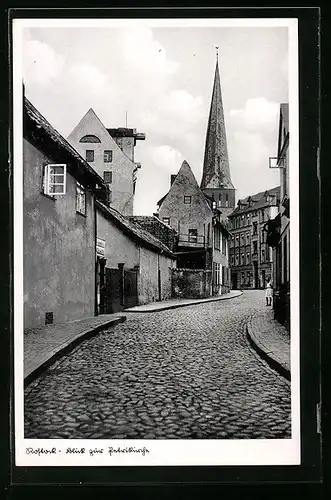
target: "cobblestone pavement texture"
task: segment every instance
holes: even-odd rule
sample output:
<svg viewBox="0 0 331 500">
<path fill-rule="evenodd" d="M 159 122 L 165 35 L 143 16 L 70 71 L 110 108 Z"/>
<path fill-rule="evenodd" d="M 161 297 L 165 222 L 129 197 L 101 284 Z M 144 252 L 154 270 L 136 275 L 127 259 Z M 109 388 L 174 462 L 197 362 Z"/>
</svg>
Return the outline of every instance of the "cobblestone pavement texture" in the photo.
<svg viewBox="0 0 331 500">
<path fill-rule="evenodd" d="M 25 390 L 25 438 L 116 439 L 190 439 L 289 438 L 291 433 L 290 383 L 267 366 L 249 345 L 245 332 L 247 322 L 256 311 L 265 307 L 263 291 L 250 291 L 235 299 L 146 314 L 130 314 L 126 322 L 85 341 L 72 352 L 58 361 Z"/>
<path fill-rule="evenodd" d="M 117 315 L 108 314 L 69 322 L 61 324 L 54 324 L 38 327 L 25 331 L 24 336 L 24 377 L 28 375 L 56 352 L 73 340 L 81 335 L 85 332 L 111 321 L 120 316 L 119 314 Z"/>
<path fill-rule="evenodd" d="M 248 323 L 248 327 L 249 333 L 254 342 L 270 357 L 286 369 L 290 371 L 290 335 L 286 328 L 274 320 L 272 308 L 267 307 L 264 309 L 256 312 Z"/>
</svg>

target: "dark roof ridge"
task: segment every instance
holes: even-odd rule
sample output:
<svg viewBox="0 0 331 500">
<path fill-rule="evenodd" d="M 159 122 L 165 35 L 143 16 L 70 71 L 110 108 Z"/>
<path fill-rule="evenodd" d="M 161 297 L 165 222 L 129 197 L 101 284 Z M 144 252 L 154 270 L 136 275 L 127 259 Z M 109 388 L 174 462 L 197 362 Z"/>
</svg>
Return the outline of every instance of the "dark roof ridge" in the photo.
<svg viewBox="0 0 331 500">
<path fill-rule="evenodd" d="M 24 97 L 24 110 L 27 114 L 30 120 L 34 122 L 38 128 L 42 127 L 48 136 L 55 142 L 66 150 L 69 155 L 73 158 L 78 161 L 85 170 L 97 180 L 99 184 L 104 185 L 104 182 L 102 178 L 84 159 L 77 151 L 50 123 L 30 101 L 29 101 L 27 97 Z"/>
<path fill-rule="evenodd" d="M 142 228 L 139 224 L 129 220 L 129 218 L 121 213 L 113 207 L 108 207 L 98 200 L 95 204 L 114 219 L 116 220 L 119 225 L 136 238 L 145 244 L 145 246 L 156 248 L 158 251 L 162 251 L 166 253 L 171 257 L 175 258 L 175 256 L 171 250 L 163 243 L 157 238 L 146 230 Z"/>
</svg>

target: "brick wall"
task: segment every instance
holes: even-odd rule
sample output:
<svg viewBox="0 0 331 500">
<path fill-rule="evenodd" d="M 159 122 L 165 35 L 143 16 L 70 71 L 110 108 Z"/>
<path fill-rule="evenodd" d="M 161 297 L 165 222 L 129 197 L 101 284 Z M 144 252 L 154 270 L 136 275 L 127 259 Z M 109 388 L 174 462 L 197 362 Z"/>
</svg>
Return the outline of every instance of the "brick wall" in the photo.
<svg viewBox="0 0 331 500">
<path fill-rule="evenodd" d="M 202 298 L 211 296 L 212 292 L 212 275 L 211 271 L 207 270 L 183 269 L 174 268 L 176 269 L 172 269 L 172 296 L 176 298 Z"/>
</svg>

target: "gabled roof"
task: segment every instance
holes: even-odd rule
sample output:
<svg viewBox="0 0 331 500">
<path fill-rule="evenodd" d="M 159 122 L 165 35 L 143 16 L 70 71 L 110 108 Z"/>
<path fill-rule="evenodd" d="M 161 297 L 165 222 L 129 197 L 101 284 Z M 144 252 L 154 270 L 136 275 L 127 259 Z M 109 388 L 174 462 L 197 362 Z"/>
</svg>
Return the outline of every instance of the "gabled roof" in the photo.
<svg viewBox="0 0 331 500">
<path fill-rule="evenodd" d="M 158 239 L 150 233 L 142 228 L 138 223 L 134 223 L 115 209 L 112 207 L 107 206 L 97 200 L 96 204 L 97 208 L 99 208 L 105 216 L 111 220 L 118 227 L 131 238 L 137 241 L 142 245 L 153 250 L 158 252 L 162 252 L 166 254 L 175 260 L 175 256 L 171 250 L 164 244 Z"/>
<path fill-rule="evenodd" d="M 266 202 L 266 195 L 275 196 L 277 201 L 279 201 L 280 195 L 280 186 L 279 186 L 251 195 L 238 201 L 238 205 L 235 209 L 229 216 L 230 217 L 263 208 L 264 207 L 270 206 L 270 202 Z M 253 203 L 250 207 L 249 205 L 250 199 Z"/>
<path fill-rule="evenodd" d="M 209 209 L 211 209 L 210 205 L 208 201 L 208 197 L 202 192 L 197 182 L 193 172 L 190 166 L 186 160 L 184 160 L 176 176 L 173 181 L 169 190 L 157 203 L 160 208 L 163 203 L 167 197 L 173 190 L 176 191 L 179 186 L 183 186 L 188 187 L 193 190 L 196 195 L 200 196 L 201 200 L 207 205 Z"/>
<path fill-rule="evenodd" d="M 55 154 L 55 152 L 59 151 L 67 157 L 69 162 L 68 167 L 75 177 L 83 172 L 88 177 L 90 181 L 106 189 L 106 187 L 102 178 L 82 157 L 71 145 L 46 119 L 32 104 L 25 96 L 24 98 L 24 108 L 23 112 L 24 116 L 24 136 L 28 136 L 29 138 L 44 144 L 47 139 L 52 145 L 52 149 L 50 149 L 50 155 Z M 74 169 L 78 163 L 79 168 Z"/>
<path fill-rule="evenodd" d="M 140 223 L 138 222 L 145 223 L 143 222 L 148 223 L 156 222 L 163 226 L 168 230 L 174 233 L 175 234 L 177 233 L 176 229 L 173 228 L 169 225 L 165 223 L 159 218 L 153 215 L 152 216 L 134 215 L 132 216 L 126 216 L 130 221 L 136 223 L 134 222 Z"/>
</svg>

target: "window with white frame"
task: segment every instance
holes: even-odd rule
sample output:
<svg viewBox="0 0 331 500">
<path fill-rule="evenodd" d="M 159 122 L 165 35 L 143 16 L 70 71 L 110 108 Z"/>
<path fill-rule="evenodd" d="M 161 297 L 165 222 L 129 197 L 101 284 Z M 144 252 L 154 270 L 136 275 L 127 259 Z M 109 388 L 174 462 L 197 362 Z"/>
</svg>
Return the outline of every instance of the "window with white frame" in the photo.
<svg viewBox="0 0 331 500">
<path fill-rule="evenodd" d="M 86 215 L 86 191 L 83 185 L 78 182 L 76 184 L 76 211 L 81 214 Z"/>
<path fill-rule="evenodd" d="M 43 186 L 43 190 L 46 195 L 52 196 L 65 195 L 66 193 L 66 164 L 50 164 L 45 166 L 44 171 Z"/>
<path fill-rule="evenodd" d="M 163 217 L 163 219 L 162 219 L 165 224 L 170 225 L 170 218 L 168 217 Z"/>
</svg>

